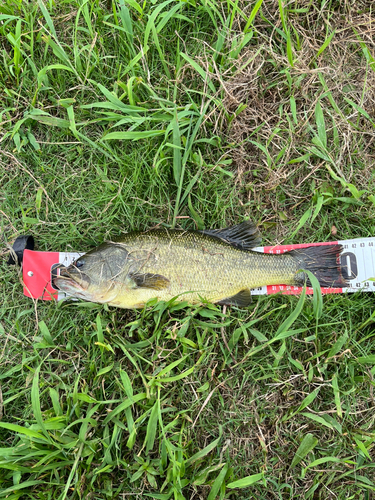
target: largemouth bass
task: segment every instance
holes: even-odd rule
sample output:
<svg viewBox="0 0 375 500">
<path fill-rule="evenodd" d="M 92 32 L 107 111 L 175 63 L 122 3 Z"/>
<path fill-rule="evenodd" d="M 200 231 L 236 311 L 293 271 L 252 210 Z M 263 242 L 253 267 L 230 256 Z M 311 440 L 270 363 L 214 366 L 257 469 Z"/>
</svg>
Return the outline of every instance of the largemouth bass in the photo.
<svg viewBox="0 0 375 500">
<path fill-rule="evenodd" d="M 273 284 L 296 285 L 310 284 L 304 270 L 310 270 L 317 278 L 322 286 L 349 286 L 340 271 L 339 258 L 342 249 L 341 245 L 314 246 L 277 255 L 261 253 L 251 250 L 261 242 L 258 230 L 249 220 L 241 224 L 220 230 L 191 231 L 156 229 L 141 233 L 133 232 L 126 234 L 116 241 L 109 241 L 83 255 L 69 267 L 60 270 L 60 275 L 54 279 L 54 285 L 71 296 L 94 302 L 104 303 L 123 308 L 142 308 L 150 299 L 186 301 L 191 305 L 205 301 L 244 307 L 250 303 L 252 288 Z"/>
</svg>

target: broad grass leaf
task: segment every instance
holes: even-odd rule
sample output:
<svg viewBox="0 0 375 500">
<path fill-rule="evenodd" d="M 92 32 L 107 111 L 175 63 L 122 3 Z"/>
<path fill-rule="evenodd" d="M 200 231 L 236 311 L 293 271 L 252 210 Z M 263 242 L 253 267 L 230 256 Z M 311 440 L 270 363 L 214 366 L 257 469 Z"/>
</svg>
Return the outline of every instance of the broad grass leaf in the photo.
<svg viewBox="0 0 375 500">
<path fill-rule="evenodd" d="M 358 32 L 353 26 L 352 29 L 356 35 L 357 39 L 358 39 L 364 55 L 368 64 L 373 71 L 375 71 L 375 60 L 367 46 L 365 42 L 364 43 L 359 34 Z"/>
<path fill-rule="evenodd" d="M 165 134 L 165 130 L 161 129 L 162 130 L 139 131 L 112 132 L 105 134 L 102 138 L 102 140 L 130 140 L 134 141 L 147 138 L 159 136 Z"/>
<path fill-rule="evenodd" d="M 304 468 L 302 468 L 301 475 L 302 480 L 305 476 L 308 469 L 323 465 L 323 464 L 330 463 L 343 463 L 341 462 L 343 461 L 336 457 L 328 456 L 327 457 L 323 457 L 319 459 L 315 460 L 309 464 Z M 318 487 L 320 483 L 317 483 Z"/>
<path fill-rule="evenodd" d="M 289 28 L 286 33 L 287 39 L 287 55 L 289 63 L 291 67 L 294 67 L 293 51 L 292 49 L 293 45 L 291 35 Z"/>
<path fill-rule="evenodd" d="M 316 320 L 319 320 L 322 314 L 323 310 L 323 300 L 321 288 L 320 284 L 318 280 L 311 271 L 307 270 L 303 270 L 308 276 L 310 281 L 313 288 L 313 309 Z"/>
<path fill-rule="evenodd" d="M 370 364 L 375 365 L 375 355 L 370 355 L 366 356 L 358 357 L 357 360 L 360 364 Z"/>
<path fill-rule="evenodd" d="M 259 482 L 263 481 L 264 477 L 264 473 L 260 473 L 252 475 L 251 475 L 230 483 L 226 487 L 230 489 L 239 488 L 245 488 Z"/>
<path fill-rule="evenodd" d="M 100 371 L 96 374 L 96 378 L 97 378 L 109 372 L 113 369 L 114 365 L 114 363 L 111 363 L 111 364 L 99 370 Z"/>
<path fill-rule="evenodd" d="M 0 14 L 0 21 L 6 21 L 2 25 L 3 30 L 5 31 L 4 29 L 8 23 L 12 21 L 13 20 L 19 20 L 19 17 L 17 16 L 2 14 Z"/>
<path fill-rule="evenodd" d="M 320 138 L 321 142 L 326 149 L 327 145 L 327 139 L 325 123 L 323 112 L 319 99 L 315 107 L 315 118 L 317 126 L 318 134 L 319 139 Z"/>
<path fill-rule="evenodd" d="M 296 228 L 292 233 L 290 237 L 292 240 L 294 237 L 298 232 L 310 218 L 312 213 L 312 209 L 310 208 L 308 209 L 307 209 L 300 219 L 298 224 Z"/>
<path fill-rule="evenodd" d="M 126 371 L 120 369 L 120 375 L 122 383 L 124 387 L 125 391 L 126 394 L 129 399 L 132 399 L 133 395 L 133 388 L 129 377 Z"/>
<path fill-rule="evenodd" d="M 147 398 L 147 394 L 145 393 L 141 393 L 136 395 L 131 399 L 128 399 L 118 405 L 114 410 L 110 412 L 104 420 L 103 424 L 105 425 L 117 415 L 139 401 L 140 401 Z"/>
<path fill-rule="evenodd" d="M 327 165 L 328 166 L 326 166 L 330 174 L 335 180 L 339 181 L 344 188 L 348 189 L 357 202 L 363 194 L 367 192 L 366 190 L 362 190 L 358 191 L 358 189 L 353 184 L 349 183 L 344 179 L 338 175 Z M 334 198 L 337 199 L 341 199 L 339 198 Z"/>
<path fill-rule="evenodd" d="M 98 401 L 87 394 L 85 393 L 77 393 L 75 396 L 77 401 L 78 400 L 83 401 L 89 403 L 94 403 L 92 404 L 98 403 Z"/>
<path fill-rule="evenodd" d="M 346 97 L 344 97 L 344 100 L 354 108 L 358 113 L 362 115 L 366 118 L 374 125 L 375 125 L 375 124 L 368 113 L 367 114 L 366 110 L 357 104 L 352 100 Z"/>
<path fill-rule="evenodd" d="M 159 403 L 160 402 L 156 401 L 153 406 L 149 419 L 147 427 L 146 435 L 145 439 L 146 449 L 146 453 L 153 449 L 155 440 L 157 427 L 158 423 L 158 409 Z"/>
<path fill-rule="evenodd" d="M 172 121 L 173 137 L 173 169 L 175 182 L 177 186 L 180 184 L 181 176 L 181 140 L 180 135 L 179 124 L 177 114 L 175 110 L 175 115 Z"/>
<path fill-rule="evenodd" d="M 305 299 L 306 293 L 306 287 L 303 287 L 300 297 L 297 304 L 295 308 L 289 316 L 279 327 L 273 340 L 274 341 L 283 338 L 283 334 L 290 329 L 290 328 L 299 316 L 302 311 Z"/>
<path fill-rule="evenodd" d="M 340 463 L 343 461 L 342 460 L 336 457 L 329 456 L 327 457 L 323 457 L 314 461 L 309 464 L 308 464 L 306 468 L 310 468 L 314 467 L 319 466 L 325 463 Z"/>
<path fill-rule="evenodd" d="M 319 57 L 328 46 L 331 41 L 333 38 L 336 32 L 336 29 L 334 29 L 332 33 L 328 36 L 322 45 L 317 52 L 316 57 Z"/>
<path fill-rule="evenodd" d="M 249 142 L 256 146 L 265 154 L 267 158 L 267 162 L 268 166 L 271 166 L 273 164 L 273 160 L 268 151 L 267 147 L 260 143 L 256 141 L 250 140 Z"/>
<path fill-rule="evenodd" d="M 55 344 L 49 331 L 47 326 L 44 321 L 40 321 L 38 325 L 43 337 L 47 343 L 51 346 L 55 346 Z"/>
<path fill-rule="evenodd" d="M 190 355 L 186 355 L 181 358 L 171 363 L 160 371 L 157 375 L 158 378 L 162 377 L 164 375 L 169 372 L 174 368 L 177 366 L 186 359 Z"/>
<path fill-rule="evenodd" d="M 208 494 L 207 500 L 215 500 L 216 497 L 224 481 L 229 467 L 226 463 L 223 468 L 218 475 L 215 480 L 211 488 L 209 495 Z"/>
<path fill-rule="evenodd" d="M 317 396 L 320 390 L 320 387 L 318 387 L 303 400 L 300 406 L 296 412 L 294 413 L 297 413 L 304 409 L 305 408 L 313 402 Z"/>
<path fill-rule="evenodd" d="M 37 423 L 45 436 L 49 438 L 48 432 L 44 424 L 41 408 L 39 389 L 39 379 L 40 367 L 39 365 L 35 372 L 33 379 L 31 393 L 31 402 L 34 416 Z"/>
<path fill-rule="evenodd" d="M 2 498 L 5 498 L 9 500 L 13 499 L 20 498 L 20 495 L 14 496 L 8 496 L 13 492 L 43 484 L 44 485 L 48 484 L 52 486 L 54 485 L 56 486 L 60 486 L 59 483 L 52 483 L 46 482 L 44 479 L 43 481 L 39 480 L 30 480 L 17 484 L 16 484 L 8 488 L 1 490 L 1 494 Z"/>
<path fill-rule="evenodd" d="M 365 456 L 370 460 L 371 460 L 371 457 L 368 450 L 362 441 L 357 438 L 354 435 L 353 437 L 359 449 L 364 455 Z"/>
<path fill-rule="evenodd" d="M 45 77 L 47 72 L 54 69 L 59 70 L 64 70 L 75 73 L 74 72 L 74 70 L 70 67 L 66 65 L 57 63 L 58 64 L 54 64 L 46 66 L 39 71 L 37 77 L 37 81 L 38 87 L 40 87 Z"/>
<path fill-rule="evenodd" d="M 202 458 L 212 451 L 217 445 L 221 439 L 221 435 L 219 437 L 204 448 L 190 457 L 190 458 L 186 460 L 185 464 L 186 468 L 188 467 L 198 460 Z"/>
<path fill-rule="evenodd" d="M 282 421 L 286 421 L 293 417 L 304 409 L 314 401 L 318 394 L 320 390 L 320 386 L 311 393 L 307 396 L 306 396 L 297 410 L 286 416 L 282 418 Z"/>
<path fill-rule="evenodd" d="M 324 149 L 324 151 L 315 147 L 310 147 L 309 150 L 311 153 L 324 160 L 327 162 L 332 164 L 332 159 Z"/>
<path fill-rule="evenodd" d="M 38 142 L 36 139 L 35 135 L 30 132 L 27 132 L 27 137 L 29 140 L 29 142 L 35 150 L 36 151 L 40 151 L 40 147 Z M 43 192 L 43 189 L 39 188 L 37 189 L 40 190 Z M 37 206 L 37 210 L 40 210 L 40 205 L 39 208 Z"/>
<path fill-rule="evenodd" d="M 132 7 L 142 16 L 143 14 L 143 10 L 142 8 L 136 0 L 126 0 L 126 3 Z M 124 2 L 124 0 L 120 0 L 119 2 L 120 6 L 123 6 Z"/>
<path fill-rule="evenodd" d="M 303 439 L 292 461 L 291 466 L 292 467 L 296 466 L 313 448 L 318 444 L 318 439 L 310 433 L 308 433 Z"/>
<path fill-rule="evenodd" d="M 119 105 L 109 101 L 100 101 L 80 106 L 80 109 L 90 109 L 97 108 L 108 109 L 116 111 L 120 111 L 123 113 L 127 113 L 129 116 L 124 117 L 124 115 L 117 114 L 118 125 L 121 121 L 126 119 L 129 121 L 123 123 L 133 123 L 141 119 L 138 113 L 143 113 L 148 110 L 145 108 L 134 106 L 124 105 L 126 104 Z M 160 119 L 155 121 L 160 121 L 162 117 Z M 144 120 L 147 118 L 143 118 L 143 122 Z M 149 119 L 151 117 L 146 117 Z"/>
<path fill-rule="evenodd" d="M 71 105 L 67 107 L 67 112 L 70 124 L 69 128 L 76 137 L 79 138 L 77 135 L 76 123 L 75 118 L 74 109 L 72 105 Z"/>
<path fill-rule="evenodd" d="M 143 493 L 144 496 L 149 497 L 156 500 L 168 500 L 172 497 L 173 491 L 171 491 L 171 493 L 164 494 L 160 493 Z"/>
<path fill-rule="evenodd" d="M 41 11 L 46 21 L 50 31 L 52 35 L 56 38 L 58 38 L 57 37 L 54 25 L 51 17 L 42 0 L 38 0 L 38 4 Z"/>
<path fill-rule="evenodd" d="M 40 439 L 45 442 L 49 442 L 49 439 L 48 439 L 39 432 L 32 430 L 28 428 L 13 424 L 2 422 L 0 422 L 0 428 L 2 428 L 13 431 L 13 432 L 27 436 L 31 438 Z"/>
<path fill-rule="evenodd" d="M 302 156 L 291 160 L 286 164 L 291 164 L 300 163 L 305 161 L 309 159 L 311 155 L 310 153 L 307 153 Z"/>
<path fill-rule="evenodd" d="M 164 377 L 160 379 L 159 378 L 160 382 L 171 382 L 179 380 L 188 376 L 192 373 L 194 372 L 195 366 L 194 366 L 175 376 L 168 377 Z"/>
<path fill-rule="evenodd" d="M 307 412 L 303 412 L 300 414 L 318 423 L 331 429 L 331 430 L 335 430 L 339 432 L 341 435 L 342 431 L 342 427 L 341 424 L 340 424 L 331 417 L 329 420 L 318 415 Z"/>
<path fill-rule="evenodd" d="M 257 1 L 252 9 L 252 10 L 249 17 L 243 30 L 244 33 L 248 33 L 247 32 L 252 24 L 255 17 L 257 13 L 261 6 L 262 6 L 263 0 L 257 0 Z"/>
<path fill-rule="evenodd" d="M 96 326 L 98 342 L 102 344 L 104 343 L 104 337 L 103 333 L 102 322 L 100 314 L 98 314 L 96 318 Z"/>
<path fill-rule="evenodd" d="M 310 224 L 312 224 L 315 219 L 318 215 L 325 201 L 325 197 L 323 195 L 319 194 L 317 195 L 317 199 L 314 211 L 311 219 Z"/>
<path fill-rule="evenodd" d="M 180 54 L 197 72 L 208 85 L 208 86 L 213 93 L 217 93 L 214 85 L 212 82 L 211 78 L 207 72 L 195 61 L 189 56 L 186 54 L 182 52 L 180 52 Z"/>
<path fill-rule="evenodd" d="M 332 385 L 334 394 L 334 398 L 338 416 L 341 418 L 342 416 L 342 408 L 341 403 L 340 392 L 338 384 L 338 377 L 337 373 L 335 373 L 332 378 Z"/>
<path fill-rule="evenodd" d="M 362 483 L 362 487 L 364 485 L 372 487 L 372 491 L 373 489 L 374 491 L 375 483 L 365 476 L 361 476 L 357 474 L 354 474 L 349 476 L 358 481 Z"/>
<path fill-rule="evenodd" d="M 197 181 L 201 175 L 201 170 L 198 170 L 198 171 L 190 181 L 188 185 L 185 190 L 184 194 L 181 196 L 180 205 L 181 207 L 184 202 L 186 198 L 190 193 L 191 192 L 194 185 Z"/>
<path fill-rule="evenodd" d="M 189 193 L 188 199 L 188 203 L 189 209 L 193 218 L 197 225 L 198 230 L 203 230 L 204 228 L 204 223 L 203 219 L 202 219 L 194 208 L 191 201 L 191 197 Z"/>
<path fill-rule="evenodd" d="M 327 359 L 334 357 L 336 354 L 340 352 L 343 346 L 344 346 L 348 339 L 348 334 L 346 330 L 345 333 L 339 337 L 335 343 L 333 345 L 327 355 Z"/>
<path fill-rule="evenodd" d="M 55 41 L 50 38 L 52 37 L 44 37 L 45 41 L 51 48 L 55 56 L 59 58 L 64 63 L 69 65 L 77 76 L 79 76 L 78 75 L 69 58 L 67 54 L 59 42 L 56 43 Z"/>
<path fill-rule="evenodd" d="M 296 125 L 298 124 L 297 117 L 296 105 L 296 101 L 293 95 L 292 97 L 291 95 L 290 100 L 290 105 L 293 118 L 294 122 Z M 287 162 L 290 163 L 292 162 Z"/>
<path fill-rule="evenodd" d="M 33 109 L 29 114 L 28 116 L 33 119 L 41 123 L 54 127 L 65 128 L 69 128 L 70 124 L 69 120 L 62 119 L 51 115 L 41 110 L 35 109 Z"/>
<path fill-rule="evenodd" d="M 155 28 L 155 23 L 156 19 L 161 12 L 166 6 L 175 1 L 176 0 L 166 0 L 160 4 L 155 7 L 152 11 L 151 15 L 149 15 L 149 17 L 145 30 L 144 34 L 143 47 L 146 47 L 148 42 L 149 37 L 153 27 Z"/>
<path fill-rule="evenodd" d="M 109 102 L 121 109 L 125 112 L 131 113 L 135 113 L 139 112 L 144 111 L 144 108 L 139 108 L 136 106 L 130 106 L 125 104 L 116 96 L 111 92 L 103 85 L 93 80 L 90 80 L 91 83 L 96 85 L 107 99 Z"/>
<path fill-rule="evenodd" d="M 53 388 L 49 388 L 49 393 L 55 413 L 56 416 L 62 416 L 63 414 L 59 399 L 59 394 L 57 390 Z"/>
</svg>

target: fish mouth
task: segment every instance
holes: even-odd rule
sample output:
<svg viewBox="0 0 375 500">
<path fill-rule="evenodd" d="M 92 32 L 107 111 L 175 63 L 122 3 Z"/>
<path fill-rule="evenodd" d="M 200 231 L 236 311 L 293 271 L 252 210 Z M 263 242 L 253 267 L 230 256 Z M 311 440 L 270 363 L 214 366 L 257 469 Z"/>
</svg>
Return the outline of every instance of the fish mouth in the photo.
<svg viewBox="0 0 375 500">
<path fill-rule="evenodd" d="M 74 296 L 79 296 L 83 298 L 87 297 L 87 290 L 90 284 L 90 279 L 85 273 L 79 272 L 76 268 L 70 269 L 71 265 L 67 268 L 62 266 L 59 270 L 59 274 L 53 278 L 53 286 L 59 290 Z"/>
</svg>

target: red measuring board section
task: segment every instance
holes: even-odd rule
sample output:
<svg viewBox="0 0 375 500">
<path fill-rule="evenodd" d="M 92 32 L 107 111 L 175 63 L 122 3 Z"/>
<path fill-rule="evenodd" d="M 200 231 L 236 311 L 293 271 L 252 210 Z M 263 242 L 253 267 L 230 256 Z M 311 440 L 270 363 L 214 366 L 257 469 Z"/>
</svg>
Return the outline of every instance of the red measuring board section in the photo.
<svg viewBox="0 0 375 500">
<path fill-rule="evenodd" d="M 331 245 L 338 244 L 338 240 L 333 242 L 316 243 L 304 244 L 296 244 L 273 246 L 264 246 L 264 253 L 276 254 L 280 254 L 296 249 L 300 249 L 309 247 L 314 246 Z M 267 294 L 275 294 L 280 293 L 287 295 L 300 294 L 302 290 L 302 287 L 293 286 L 287 285 L 267 285 Z M 322 294 L 342 293 L 343 289 L 339 288 L 321 287 Z M 313 294 L 313 287 L 306 287 L 306 294 Z"/>
<path fill-rule="evenodd" d="M 23 255 L 23 270 L 24 294 L 29 297 L 47 300 L 57 299 L 58 292 L 51 287 L 51 266 L 59 262 L 59 252 L 44 252 L 28 250 L 26 248 Z"/>
</svg>

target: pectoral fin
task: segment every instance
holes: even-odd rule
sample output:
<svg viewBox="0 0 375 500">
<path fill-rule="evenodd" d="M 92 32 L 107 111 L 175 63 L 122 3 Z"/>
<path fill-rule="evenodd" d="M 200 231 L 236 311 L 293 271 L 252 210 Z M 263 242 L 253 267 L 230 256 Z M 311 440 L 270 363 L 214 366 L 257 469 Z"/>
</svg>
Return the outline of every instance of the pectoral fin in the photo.
<svg viewBox="0 0 375 500">
<path fill-rule="evenodd" d="M 235 295 L 219 301 L 218 304 L 221 305 L 234 305 L 238 307 L 245 307 L 249 306 L 252 300 L 251 295 L 251 293 L 249 289 L 244 289 Z"/>
<path fill-rule="evenodd" d="M 161 275 L 149 273 L 134 273 L 129 276 L 134 283 L 136 287 L 141 288 L 147 288 L 157 290 L 161 290 L 168 287 L 170 281 L 165 277 Z"/>
</svg>

